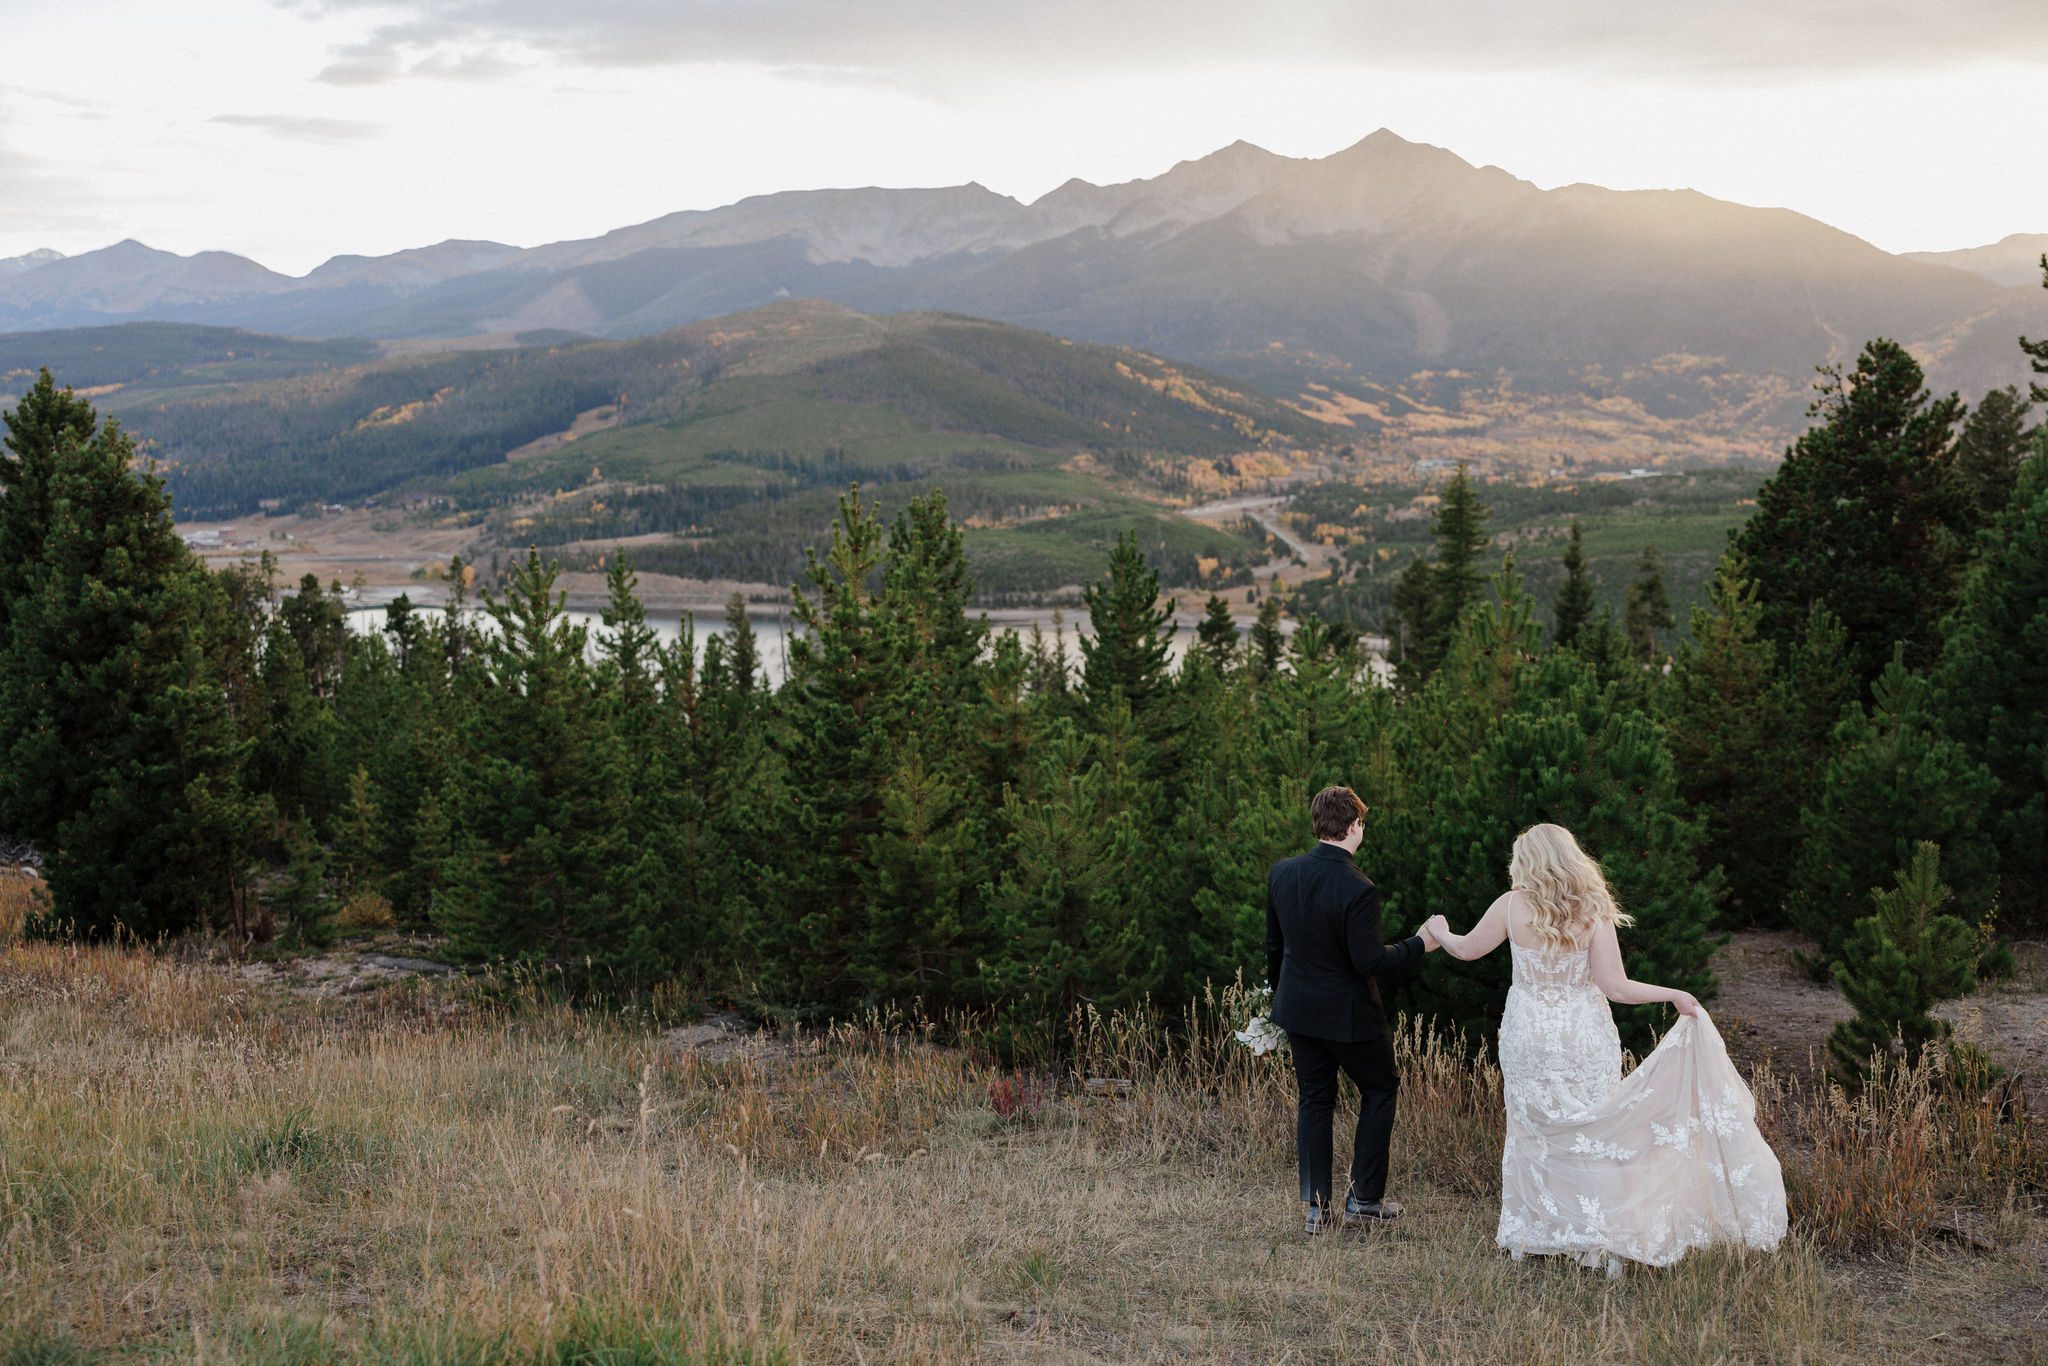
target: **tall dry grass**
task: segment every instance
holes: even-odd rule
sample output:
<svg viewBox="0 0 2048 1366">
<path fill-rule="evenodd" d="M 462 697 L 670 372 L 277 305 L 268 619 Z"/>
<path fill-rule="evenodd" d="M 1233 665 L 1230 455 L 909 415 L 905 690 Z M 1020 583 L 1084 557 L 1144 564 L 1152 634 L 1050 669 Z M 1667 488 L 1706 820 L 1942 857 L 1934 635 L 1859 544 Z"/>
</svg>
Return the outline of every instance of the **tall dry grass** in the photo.
<svg viewBox="0 0 2048 1366">
<path fill-rule="evenodd" d="M 0 948 L 4 948 L 19 939 L 29 916 L 34 908 L 40 881 L 0 868 Z"/>
<path fill-rule="evenodd" d="M 1979 1301 L 2048 1303 L 2036 1243 L 1966 1259 L 1925 1242 L 1910 1219 L 1850 1221 L 1921 1276 L 1924 1306 L 1906 1326 L 1822 1252 L 1845 1239 L 1822 1192 L 1855 1190 L 1868 1203 L 1897 1182 L 1877 1164 L 1841 1160 L 1872 1134 L 1930 1169 L 1938 1198 L 1991 1198 L 2001 1180 L 2014 1210 L 2040 1172 L 2032 1135 L 2001 1134 L 2004 1176 L 1962 1179 L 1955 1165 L 1983 1159 L 1985 1141 L 1909 1089 L 1842 1116 L 1766 1075 L 1758 1083 L 1786 1146 L 1800 1234 L 1774 1257 L 1713 1254 L 1613 1283 L 1568 1266 L 1509 1264 L 1491 1249 L 1501 1123 L 1493 1069 L 1420 1025 L 1406 1027 L 1394 1177 L 1411 1217 L 1386 1231 L 1307 1244 L 1292 1195 L 1291 1082 L 1284 1064 L 1228 1045 L 1235 999 L 1202 1002 L 1174 1032 L 1137 1016 L 1084 1017 L 1068 1066 L 1022 1073 L 883 1017 L 814 1035 L 753 1041 L 722 1061 L 674 1048 L 644 1022 L 572 1011 L 533 991 L 411 984 L 338 1001 L 289 998 L 212 969 L 118 950 L 22 943 L 0 951 L 0 1360 L 102 1350 L 214 1361 L 854 1361 L 1107 1360 L 1756 1361 L 1926 1359 L 1965 1344 L 1979 1360 L 2025 1338 L 1984 1339 Z"/>
</svg>

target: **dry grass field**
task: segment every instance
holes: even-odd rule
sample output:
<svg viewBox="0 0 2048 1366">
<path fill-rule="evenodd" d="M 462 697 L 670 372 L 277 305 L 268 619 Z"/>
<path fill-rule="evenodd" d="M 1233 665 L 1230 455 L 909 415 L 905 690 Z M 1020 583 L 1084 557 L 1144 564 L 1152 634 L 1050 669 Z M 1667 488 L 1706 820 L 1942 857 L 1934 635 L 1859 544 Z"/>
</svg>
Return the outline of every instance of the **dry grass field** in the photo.
<svg viewBox="0 0 2048 1366">
<path fill-rule="evenodd" d="M 228 970 L 121 950 L 13 943 L 0 908 L 0 1361 L 748 1362 L 1981 1361 L 2038 1359 L 2048 1336 L 2044 1145 L 2007 1100 L 1954 1101 L 1930 1075 L 1894 1077 L 1861 1102 L 1759 1066 L 1754 1081 L 1791 1187 L 1795 1236 L 1776 1256 L 1710 1255 L 1612 1282 L 1569 1265 L 1510 1263 L 1491 1247 L 1501 1127 L 1494 1073 L 1411 1029 L 1393 1183 L 1410 1216 L 1394 1227 L 1306 1243 L 1292 1192 L 1290 1084 L 1283 1068 L 1219 1045 L 1214 1019 L 1170 1046 L 1159 1031 L 1097 1020 L 1070 1076 L 1018 1075 L 885 1019 L 797 1040 L 664 1031 L 651 1021 L 573 1012 L 514 982 L 415 979 L 319 998 Z"/>
</svg>

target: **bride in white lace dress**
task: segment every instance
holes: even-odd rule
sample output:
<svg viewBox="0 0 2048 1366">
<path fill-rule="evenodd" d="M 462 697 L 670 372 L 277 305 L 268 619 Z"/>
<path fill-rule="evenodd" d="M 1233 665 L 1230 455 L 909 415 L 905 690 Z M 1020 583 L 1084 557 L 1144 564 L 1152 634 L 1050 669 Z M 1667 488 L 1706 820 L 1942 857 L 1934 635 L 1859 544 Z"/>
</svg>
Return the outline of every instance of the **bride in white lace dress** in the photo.
<svg viewBox="0 0 2048 1366">
<path fill-rule="evenodd" d="M 1423 927 L 1455 959 L 1474 960 L 1509 942 L 1514 968 L 1497 1046 L 1508 1119 L 1497 1242 L 1516 1256 L 1561 1253 L 1619 1276 L 1623 1258 L 1663 1267 L 1694 1248 L 1718 1241 L 1774 1249 L 1787 1229 L 1787 1208 L 1780 1164 L 1754 1124 L 1755 1102 L 1707 1014 L 1687 991 L 1630 980 L 1623 967 L 1616 930 L 1634 922 L 1619 910 L 1598 866 L 1562 827 L 1543 823 L 1517 837 L 1510 866 L 1510 886 L 1468 935 L 1453 935 L 1441 915 Z M 1610 1003 L 1671 1003 L 1681 1016 L 1648 1057 L 1626 1078 Z"/>
</svg>

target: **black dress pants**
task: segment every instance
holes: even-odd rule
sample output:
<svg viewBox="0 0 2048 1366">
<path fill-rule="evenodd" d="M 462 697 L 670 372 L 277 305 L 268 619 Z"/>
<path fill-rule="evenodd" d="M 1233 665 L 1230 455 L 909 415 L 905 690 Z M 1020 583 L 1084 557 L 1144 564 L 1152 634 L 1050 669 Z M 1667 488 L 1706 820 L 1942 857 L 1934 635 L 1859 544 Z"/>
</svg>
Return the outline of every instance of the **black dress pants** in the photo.
<svg viewBox="0 0 2048 1366">
<path fill-rule="evenodd" d="M 1384 1197 L 1388 1172 L 1388 1157 L 1399 1079 L 1389 1038 L 1342 1042 L 1323 1040 L 1290 1032 L 1289 1040 L 1298 1083 L 1297 1151 L 1302 1201 L 1328 1206 L 1331 1201 L 1334 1114 L 1339 1071 L 1350 1077 L 1360 1092 L 1360 1108 L 1354 1139 L 1350 1180 L 1351 1195 L 1361 1202 L 1378 1202 Z"/>
</svg>

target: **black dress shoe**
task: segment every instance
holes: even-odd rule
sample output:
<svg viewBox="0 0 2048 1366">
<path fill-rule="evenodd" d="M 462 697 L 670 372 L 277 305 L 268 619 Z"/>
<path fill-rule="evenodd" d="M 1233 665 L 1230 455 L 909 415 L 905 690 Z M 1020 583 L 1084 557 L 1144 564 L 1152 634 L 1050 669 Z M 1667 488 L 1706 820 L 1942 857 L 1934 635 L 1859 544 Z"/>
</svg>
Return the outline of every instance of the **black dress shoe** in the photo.
<svg viewBox="0 0 2048 1366">
<path fill-rule="evenodd" d="M 1339 1225 L 1328 1206 L 1314 1203 L 1309 1203 L 1306 1217 L 1305 1233 L 1312 1237 L 1331 1231 Z"/>
<path fill-rule="evenodd" d="M 1398 1202 L 1387 1200 L 1362 1202 L 1348 1196 L 1342 1213 L 1345 1227 L 1356 1227 L 1367 1224 L 1389 1222 L 1399 1217 L 1403 1208 Z"/>
</svg>

